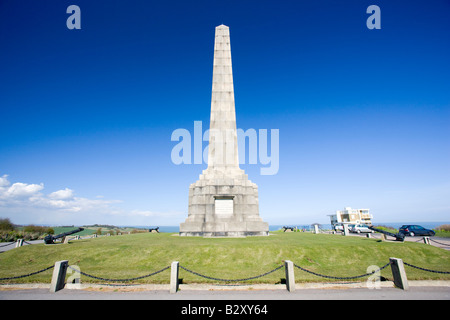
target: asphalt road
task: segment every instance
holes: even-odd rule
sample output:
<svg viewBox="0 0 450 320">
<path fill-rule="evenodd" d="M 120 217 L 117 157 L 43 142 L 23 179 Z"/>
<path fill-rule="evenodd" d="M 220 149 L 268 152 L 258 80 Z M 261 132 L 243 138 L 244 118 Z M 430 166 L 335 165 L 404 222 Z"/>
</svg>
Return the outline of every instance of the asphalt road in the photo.
<svg viewBox="0 0 450 320">
<path fill-rule="evenodd" d="M 114 292 L 114 290 L 106 292 L 87 290 L 64 289 L 52 294 L 48 289 L 28 289 L 10 290 L 0 289 L 0 300 L 191 300 L 200 301 L 199 306 L 201 301 L 214 300 L 225 300 L 234 301 L 251 300 L 255 301 L 276 300 L 388 300 L 450 300 L 450 287 L 446 286 L 438 287 L 437 286 L 425 287 L 420 287 L 411 287 L 406 291 L 396 288 L 391 288 L 369 289 L 365 288 L 323 289 L 303 289 L 292 292 L 285 290 L 234 290 L 230 291 L 192 290 L 182 290 L 174 294 L 170 294 L 167 290 L 161 290 L 130 292 Z"/>
</svg>

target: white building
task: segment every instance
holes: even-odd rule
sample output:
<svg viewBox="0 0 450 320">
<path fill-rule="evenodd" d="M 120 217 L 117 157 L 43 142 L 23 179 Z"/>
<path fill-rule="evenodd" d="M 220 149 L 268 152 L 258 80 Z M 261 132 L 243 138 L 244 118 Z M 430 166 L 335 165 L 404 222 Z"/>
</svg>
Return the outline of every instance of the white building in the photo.
<svg viewBox="0 0 450 320">
<path fill-rule="evenodd" d="M 338 223 L 359 224 L 364 224 L 371 225 L 373 216 L 370 213 L 370 209 L 353 209 L 350 207 L 346 207 L 342 210 L 336 211 L 336 214 L 332 215 L 328 215 L 330 218 L 332 226 Z"/>
</svg>

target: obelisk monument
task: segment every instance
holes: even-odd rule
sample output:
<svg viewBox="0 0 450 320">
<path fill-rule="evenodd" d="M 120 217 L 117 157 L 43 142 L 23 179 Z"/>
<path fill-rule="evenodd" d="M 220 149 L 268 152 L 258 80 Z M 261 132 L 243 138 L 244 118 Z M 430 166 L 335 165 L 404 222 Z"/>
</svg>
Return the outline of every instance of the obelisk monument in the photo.
<svg viewBox="0 0 450 320">
<path fill-rule="evenodd" d="M 259 215 L 258 188 L 256 184 L 251 182 L 243 170 L 239 168 L 235 105 L 234 96 L 229 28 L 224 25 L 216 27 L 215 36 L 213 74 L 208 161 L 208 167 L 200 176 L 198 181 L 189 186 L 189 201 L 188 216 L 185 222 L 180 224 L 180 236 L 268 236 L 268 223 L 262 221 Z"/>
</svg>

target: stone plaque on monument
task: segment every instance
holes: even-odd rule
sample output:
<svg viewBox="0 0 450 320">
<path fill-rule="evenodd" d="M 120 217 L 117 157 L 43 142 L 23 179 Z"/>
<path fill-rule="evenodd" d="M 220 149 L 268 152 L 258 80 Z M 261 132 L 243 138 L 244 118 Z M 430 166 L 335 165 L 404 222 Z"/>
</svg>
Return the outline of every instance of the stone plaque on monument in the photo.
<svg viewBox="0 0 450 320">
<path fill-rule="evenodd" d="M 216 198 L 215 201 L 215 214 L 223 217 L 225 216 L 229 216 L 233 215 L 233 208 L 234 204 L 233 199 L 221 198 Z"/>
<path fill-rule="evenodd" d="M 258 188 L 256 184 L 250 181 L 244 171 L 239 168 L 236 121 L 229 28 L 224 25 L 216 27 L 215 36 L 213 74 L 208 161 L 208 168 L 201 173 L 198 181 L 189 186 L 189 201 L 188 216 L 185 222 L 180 224 L 180 236 L 267 236 L 269 229 L 268 224 L 259 217 Z"/>
</svg>

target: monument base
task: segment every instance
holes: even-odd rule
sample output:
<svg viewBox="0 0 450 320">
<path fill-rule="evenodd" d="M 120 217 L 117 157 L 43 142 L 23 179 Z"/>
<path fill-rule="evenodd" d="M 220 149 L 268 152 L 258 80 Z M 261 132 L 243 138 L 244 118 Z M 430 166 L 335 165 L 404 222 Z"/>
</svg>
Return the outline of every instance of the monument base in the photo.
<svg viewBox="0 0 450 320">
<path fill-rule="evenodd" d="M 180 224 L 180 236 L 225 237 L 268 236 L 269 228 L 268 223 L 263 221 L 259 215 L 258 192 L 257 186 L 248 179 L 246 174 L 240 168 L 225 174 L 213 173 L 209 170 L 205 170 L 196 183 L 191 184 L 189 191 L 189 215 L 185 222 Z"/>
<path fill-rule="evenodd" d="M 247 232 L 243 231 L 245 232 L 181 232 L 180 231 L 179 236 L 183 236 L 204 237 L 210 238 L 216 237 L 233 237 L 240 238 L 250 236 L 269 236 L 268 231 L 252 232 Z"/>
</svg>

